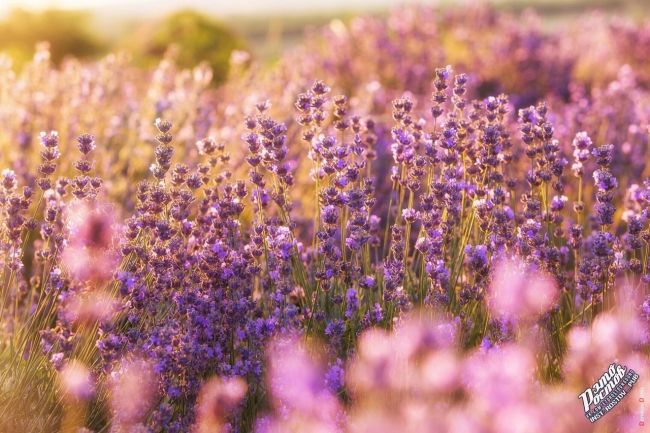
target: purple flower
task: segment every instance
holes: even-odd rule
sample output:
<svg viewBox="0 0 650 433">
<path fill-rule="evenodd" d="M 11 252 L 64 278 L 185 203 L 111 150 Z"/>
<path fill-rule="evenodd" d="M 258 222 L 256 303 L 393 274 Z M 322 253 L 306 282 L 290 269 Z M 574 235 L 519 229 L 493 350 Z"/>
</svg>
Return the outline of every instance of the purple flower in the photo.
<svg viewBox="0 0 650 433">
<path fill-rule="evenodd" d="M 343 366 L 343 361 L 338 357 L 335 362 L 330 365 L 325 374 L 325 380 L 328 388 L 331 392 L 335 394 L 339 392 L 343 389 L 344 385 L 345 372 Z"/>
<path fill-rule="evenodd" d="M 350 318 L 355 315 L 359 308 L 359 302 L 355 288 L 349 288 L 346 293 L 346 304 L 345 317 L 349 319 Z"/>
<path fill-rule="evenodd" d="M 616 179 L 609 171 L 600 169 L 601 170 L 595 170 L 593 174 L 594 180 L 598 188 L 603 190 L 608 191 L 612 190 L 618 186 L 618 183 Z"/>
</svg>

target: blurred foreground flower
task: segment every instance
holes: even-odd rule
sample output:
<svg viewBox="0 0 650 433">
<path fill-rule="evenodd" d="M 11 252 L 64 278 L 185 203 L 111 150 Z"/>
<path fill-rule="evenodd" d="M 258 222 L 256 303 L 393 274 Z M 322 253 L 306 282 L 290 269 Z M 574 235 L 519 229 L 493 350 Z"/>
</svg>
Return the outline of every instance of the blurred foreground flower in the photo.
<svg viewBox="0 0 650 433">
<path fill-rule="evenodd" d="M 95 386 L 93 378 L 88 368 L 78 361 L 74 360 L 64 366 L 59 373 L 60 384 L 66 398 L 78 401 L 83 401 L 87 400 L 93 396 L 95 391 Z"/>
<path fill-rule="evenodd" d="M 96 322 L 104 324 L 109 323 L 115 316 L 119 312 L 121 305 L 118 299 L 101 289 L 82 291 L 70 294 L 69 298 L 63 307 L 63 311 L 62 316 L 69 322 L 78 324 L 87 323 L 91 324 Z"/>
<path fill-rule="evenodd" d="M 493 312 L 499 315 L 515 319 L 529 320 L 540 316 L 553 306 L 559 296 L 557 285 L 552 276 L 532 265 L 516 257 L 505 257 L 498 260 L 493 270 L 492 279 L 489 288 L 490 292 L 489 305 Z"/>
<path fill-rule="evenodd" d="M 115 217 L 109 205 L 98 203 L 90 203 L 85 201 L 77 200 L 68 206 L 66 213 L 70 240 L 62 255 L 63 262 L 75 278 L 81 281 L 91 280 L 98 282 L 106 281 L 114 272 L 116 264 L 116 257 L 111 248 L 117 236 Z"/>
<path fill-rule="evenodd" d="M 138 428 L 142 428 L 142 424 L 146 419 L 153 404 L 158 395 L 158 387 L 155 373 L 150 363 L 145 360 L 136 358 L 125 358 L 118 363 L 110 374 L 109 384 L 112 433 L 125 433 L 134 431 Z"/>
<path fill-rule="evenodd" d="M 247 387 L 246 382 L 240 377 L 226 378 L 214 377 L 204 384 L 199 395 L 196 407 L 196 414 L 197 422 L 193 431 L 196 433 L 216 433 L 223 432 L 229 418 L 233 417 L 233 412 L 245 396 Z"/>
<path fill-rule="evenodd" d="M 256 433 L 274 433 L 308 431 L 320 433 L 328 433 L 341 432 L 344 419 L 344 412 L 337 398 L 329 390 L 326 383 L 325 370 L 315 347 L 310 347 L 298 336 L 281 336 L 271 342 L 268 351 L 269 370 L 267 376 L 267 380 L 272 402 L 273 414 L 256 420 Z"/>
</svg>

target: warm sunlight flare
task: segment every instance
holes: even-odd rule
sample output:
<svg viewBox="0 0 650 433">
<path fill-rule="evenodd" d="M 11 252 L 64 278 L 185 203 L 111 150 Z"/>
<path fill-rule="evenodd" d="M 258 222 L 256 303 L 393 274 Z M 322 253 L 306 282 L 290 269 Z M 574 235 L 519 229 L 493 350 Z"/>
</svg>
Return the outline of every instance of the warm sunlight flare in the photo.
<svg viewBox="0 0 650 433">
<path fill-rule="evenodd" d="M 0 19 L 0 433 L 643 433 L 650 377 L 650 6 L 615 0 L 541 0 L 391 5 L 363 0 L 284 8 L 268 11 L 277 1 L 225 3 L 187 1 L 182 9 L 165 0 L 148 2 L 63 1 L 6 3 Z"/>
</svg>

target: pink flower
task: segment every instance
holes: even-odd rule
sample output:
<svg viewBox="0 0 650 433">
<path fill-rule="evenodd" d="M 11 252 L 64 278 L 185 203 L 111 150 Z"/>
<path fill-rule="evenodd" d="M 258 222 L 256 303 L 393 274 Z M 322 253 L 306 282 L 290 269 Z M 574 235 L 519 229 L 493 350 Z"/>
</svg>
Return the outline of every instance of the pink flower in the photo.
<svg viewBox="0 0 650 433">
<path fill-rule="evenodd" d="M 526 398 L 532 391 L 534 376 L 536 366 L 534 354 L 521 345 L 510 344 L 502 346 L 499 350 L 484 352 L 477 352 L 465 361 L 463 368 L 463 380 L 472 397 L 481 403 L 484 407 L 496 409 L 508 403 Z"/>
<path fill-rule="evenodd" d="M 95 391 L 95 385 L 91 374 L 88 368 L 80 362 L 73 360 L 63 367 L 59 374 L 59 380 L 62 391 L 67 398 L 84 401 L 92 397 Z"/>
<path fill-rule="evenodd" d="M 105 291 L 99 290 L 94 290 L 89 292 L 72 294 L 65 307 L 64 316 L 68 321 L 76 323 L 92 322 L 109 323 L 120 309 L 120 304 L 118 300 Z"/>
<path fill-rule="evenodd" d="M 116 235 L 115 219 L 110 207 L 97 204 L 93 206 L 85 202 L 75 201 L 69 207 L 66 214 L 69 233 L 69 243 L 62 255 L 62 260 L 73 276 L 80 280 L 104 281 L 110 278 L 116 266 L 116 259 L 111 247 Z"/>
<path fill-rule="evenodd" d="M 75 200 L 68 208 L 66 214 L 68 227 L 70 231 L 70 244 L 76 246 L 83 246 L 92 249 L 108 249 L 111 245 L 115 236 L 116 221 L 112 209 L 108 204 L 100 203 L 95 203 L 91 204 L 84 201 Z"/>
<path fill-rule="evenodd" d="M 304 413 L 309 413 L 316 417 L 322 417 L 326 419 L 336 419 L 336 413 L 340 410 L 337 399 L 331 394 L 325 385 L 325 369 L 319 360 L 298 338 L 285 338 L 275 339 L 270 346 L 269 353 L 269 369 L 268 378 L 271 392 L 276 404 L 289 410 L 294 410 Z"/>
<path fill-rule="evenodd" d="M 115 269 L 116 263 L 114 255 L 105 250 L 90 249 L 82 246 L 70 246 L 63 251 L 62 260 L 70 273 L 77 279 L 81 281 L 96 281 L 103 282 L 110 278 Z"/>
<path fill-rule="evenodd" d="M 224 378 L 218 377 L 214 377 L 204 384 L 201 390 L 196 407 L 197 423 L 195 427 L 195 433 L 212 433 L 221 431 L 225 421 L 232 412 L 245 396 L 247 388 L 246 382 L 241 377 Z"/>
<path fill-rule="evenodd" d="M 515 318 L 523 319 L 528 316 L 537 317 L 549 309 L 556 301 L 559 294 L 555 280 L 548 274 L 531 266 L 517 257 L 507 257 L 501 259 L 495 266 L 489 288 L 490 295 L 489 304 L 492 311 L 499 315 L 511 316 Z"/>
<path fill-rule="evenodd" d="M 113 423 L 120 426 L 127 427 L 136 425 L 145 419 L 153 403 L 157 393 L 156 386 L 156 378 L 151 364 L 143 359 L 132 359 L 124 358 L 110 374 L 110 405 L 113 417 Z"/>
<path fill-rule="evenodd" d="M 257 423 L 255 430 L 258 433 L 277 433 L 289 431 L 307 431 L 321 433 L 332 433 L 341 431 L 340 425 L 344 417 L 344 413 L 336 396 L 331 393 L 326 386 L 324 366 L 318 356 L 316 351 L 304 344 L 299 337 L 286 337 L 275 339 L 271 344 L 268 352 L 269 362 L 267 379 L 275 412 L 273 416 L 264 419 Z"/>
</svg>

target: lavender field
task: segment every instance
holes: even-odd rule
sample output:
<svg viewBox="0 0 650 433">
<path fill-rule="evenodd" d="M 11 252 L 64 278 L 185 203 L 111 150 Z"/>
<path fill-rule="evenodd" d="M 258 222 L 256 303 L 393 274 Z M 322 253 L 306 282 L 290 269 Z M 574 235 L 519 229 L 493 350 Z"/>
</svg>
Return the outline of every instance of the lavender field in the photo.
<svg viewBox="0 0 650 433">
<path fill-rule="evenodd" d="M 230 53 L 228 80 L 217 85 L 206 62 L 184 69 L 170 53 L 154 68 L 141 68 L 123 51 L 95 60 L 69 58 L 56 65 L 46 43 L 39 44 L 32 60 L 18 69 L 9 54 L 0 55 L 0 432 L 127 433 L 507 433 L 644 432 L 650 375 L 650 22 L 589 12 L 551 29 L 532 11 L 511 14 L 487 7 L 446 8 L 401 7 L 384 16 L 360 16 L 312 30 L 270 66 L 239 49 Z"/>
</svg>

